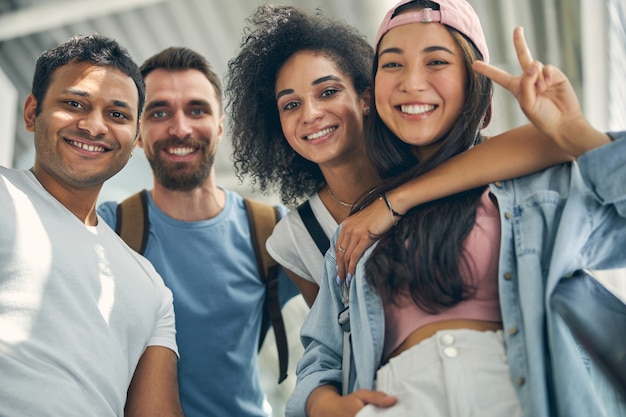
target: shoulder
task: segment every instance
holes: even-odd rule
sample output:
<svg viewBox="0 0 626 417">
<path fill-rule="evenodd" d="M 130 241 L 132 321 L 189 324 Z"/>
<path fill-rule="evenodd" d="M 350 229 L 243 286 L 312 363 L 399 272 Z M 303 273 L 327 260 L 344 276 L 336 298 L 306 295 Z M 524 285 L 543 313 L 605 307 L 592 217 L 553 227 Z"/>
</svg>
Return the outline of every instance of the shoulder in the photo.
<svg viewBox="0 0 626 417">
<path fill-rule="evenodd" d="M 30 171 L 13 169 L 0 166 L 0 176 L 3 182 L 14 184 L 20 188 L 29 182 L 29 177 L 31 177 L 34 181 L 34 177 Z"/>
<path fill-rule="evenodd" d="M 117 211 L 118 203 L 114 201 L 110 201 L 102 203 L 98 206 L 97 210 L 97 214 L 112 228 L 114 228 L 116 223 Z"/>
</svg>

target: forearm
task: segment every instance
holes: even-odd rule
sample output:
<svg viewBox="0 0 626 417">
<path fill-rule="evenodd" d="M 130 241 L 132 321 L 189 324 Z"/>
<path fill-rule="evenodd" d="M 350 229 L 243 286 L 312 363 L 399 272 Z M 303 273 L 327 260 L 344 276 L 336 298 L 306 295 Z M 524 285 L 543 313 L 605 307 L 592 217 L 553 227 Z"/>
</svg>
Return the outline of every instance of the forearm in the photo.
<svg viewBox="0 0 626 417">
<path fill-rule="evenodd" d="M 125 409 L 125 417 L 161 416 L 166 417 L 182 417 L 183 413 L 179 399 L 177 379 L 177 357 L 175 353 L 166 347 L 158 346 L 148 346 L 140 359 L 129 387 Z"/>
<path fill-rule="evenodd" d="M 393 207 L 397 212 L 404 213 L 417 205 L 481 186 L 497 180 L 504 180 L 530 174 L 553 165 L 574 159 L 549 138 L 531 125 L 525 125 L 495 136 L 481 144 L 448 160 L 432 170 L 388 192 L 387 195 Z"/>
</svg>

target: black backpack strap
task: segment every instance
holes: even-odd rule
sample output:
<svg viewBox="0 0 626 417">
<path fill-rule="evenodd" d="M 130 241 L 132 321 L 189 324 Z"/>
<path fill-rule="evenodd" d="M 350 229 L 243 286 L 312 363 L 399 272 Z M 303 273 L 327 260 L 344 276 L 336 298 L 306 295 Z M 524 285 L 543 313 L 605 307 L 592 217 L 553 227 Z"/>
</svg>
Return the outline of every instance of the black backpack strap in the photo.
<svg viewBox="0 0 626 417">
<path fill-rule="evenodd" d="M 319 222 L 314 215 L 312 209 L 308 200 L 296 208 L 302 220 L 310 235 L 316 244 L 323 256 L 330 247 L 330 242 L 323 230 Z"/>
<path fill-rule="evenodd" d="M 279 298 L 279 285 L 278 274 L 280 267 L 276 261 L 268 254 L 264 244 L 271 234 L 275 225 L 281 217 L 278 208 L 244 198 L 244 202 L 248 216 L 259 274 L 265 285 L 265 294 L 262 323 L 258 349 L 261 349 L 270 325 L 273 329 L 276 341 L 279 363 L 279 384 L 287 377 L 288 359 L 288 344 Z"/>
<path fill-rule="evenodd" d="M 140 192 L 136 193 L 129 197 L 117 206 L 116 213 L 116 221 L 115 232 L 135 251 L 143 255 L 145 251 L 147 244 L 149 232 L 149 225 L 147 195 L 148 191 L 144 189 Z"/>
</svg>

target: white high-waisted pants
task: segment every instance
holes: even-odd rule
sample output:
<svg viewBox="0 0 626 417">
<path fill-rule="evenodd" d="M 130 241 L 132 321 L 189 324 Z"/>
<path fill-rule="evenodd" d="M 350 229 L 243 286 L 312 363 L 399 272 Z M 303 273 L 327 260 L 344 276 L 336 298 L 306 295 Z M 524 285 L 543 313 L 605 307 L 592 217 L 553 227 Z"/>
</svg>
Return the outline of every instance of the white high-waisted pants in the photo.
<svg viewBox="0 0 626 417">
<path fill-rule="evenodd" d="M 441 331 L 393 358 L 377 372 L 376 389 L 398 398 L 396 405 L 386 409 L 368 405 L 358 413 L 356 417 L 398 417 L 403 416 L 438 417 L 513 417 L 521 415 L 520 404 L 511 379 L 507 362 L 502 331 L 478 331 L 462 329 Z"/>
</svg>

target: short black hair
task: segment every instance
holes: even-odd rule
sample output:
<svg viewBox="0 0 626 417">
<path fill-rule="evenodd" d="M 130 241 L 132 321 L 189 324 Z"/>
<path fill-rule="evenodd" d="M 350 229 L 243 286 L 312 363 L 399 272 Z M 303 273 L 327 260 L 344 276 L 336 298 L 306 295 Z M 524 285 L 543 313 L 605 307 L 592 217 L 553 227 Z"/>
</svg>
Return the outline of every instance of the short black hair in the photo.
<svg viewBox="0 0 626 417">
<path fill-rule="evenodd" d="M 154 55 L 147 59 L 140 67 L 141 75 L 145 78 L 152 71 L 158 69 L 162 69 L 175 71 L 180 70 L 194 69 L 200 71 L 211 83 L 215 91 L 220 107 L 220 113 L 222 110 L 222 85 L 218 76 L 213 70 L 206 58 L 197 52 L 188 48 L 182 47 L 169 47 Z"/>
<path fill-rule="evenodd" d="M 51 76 L 56 69 L 71 62 L 89 62 L 99 66 L 108 66 L 119 70 L 130 77 L 136 85 L 139 97 L 138 110 L 138 122 L 142 112 L 145 99 L 145 84 L 137 66 L 126 49 L 115 40 L 99 34 L 90 35 L 76 35 L 58 46 L 45 51 L 38 58 L 33 79 L 31 92 L 37 101 L 36 116 L 41 112 L 41 106 L 50 83 Z"/>
</svg>

